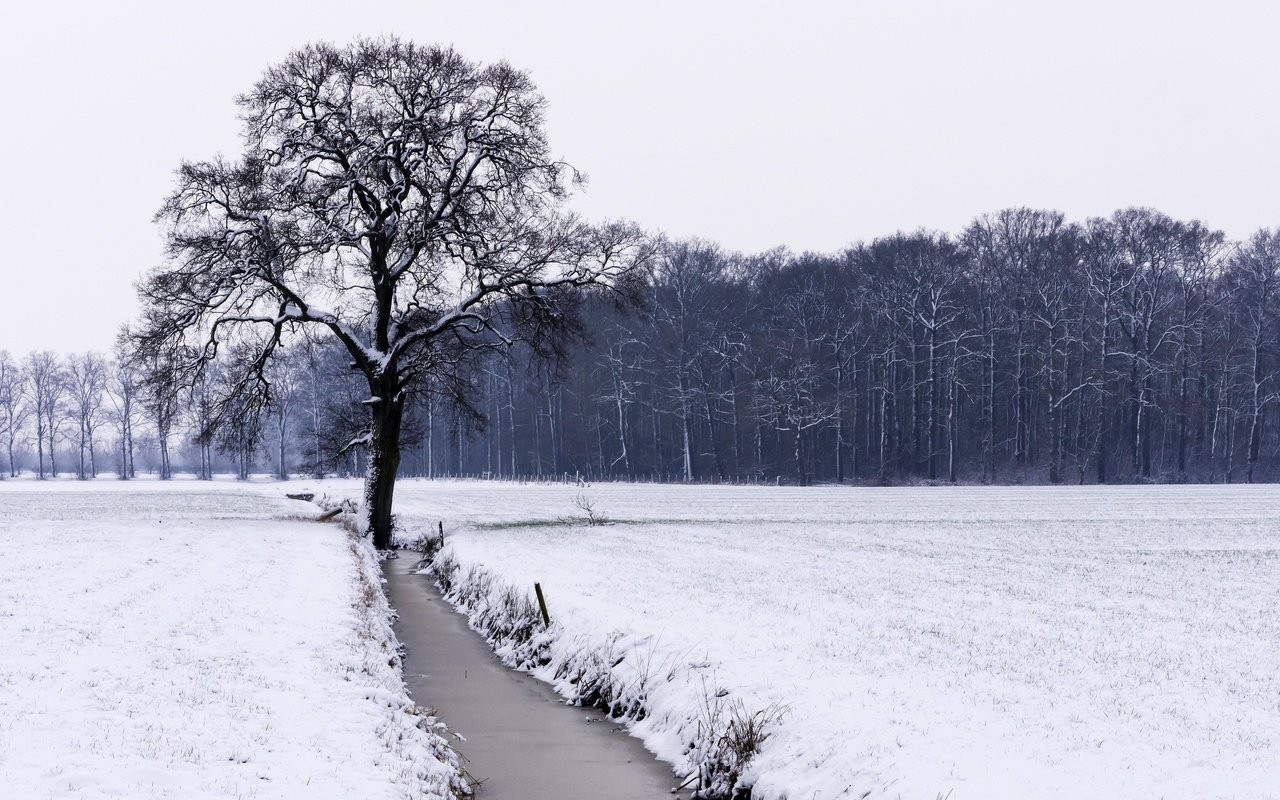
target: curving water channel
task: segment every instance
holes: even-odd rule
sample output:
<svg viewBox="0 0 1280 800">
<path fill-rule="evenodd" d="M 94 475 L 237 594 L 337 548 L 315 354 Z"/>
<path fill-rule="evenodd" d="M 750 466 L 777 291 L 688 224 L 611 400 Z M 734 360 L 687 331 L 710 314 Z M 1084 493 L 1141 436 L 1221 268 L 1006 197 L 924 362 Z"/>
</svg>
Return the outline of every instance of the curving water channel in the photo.
<svg viewBox="0 0 1280 800">
<path fill-rule="evenodd" d="M 649 800 L 688 796 L 670 791 L 678 781 L 666 765 L 658 761 L 638 742 L 596 711 L 566 705 L 547 684 L 502 665 L 485 642 L 443 598 L 430 579 L 412 572 L 417 559 L 410 553 L 383 563 L 388 597 L 400 616 L 394 630 L 405 647 L 404 677 L 408 691 L 419 705 L 434 708 L 456 737 L 449 737 L 470 776 L 478 782 L 476 800 Z"/>
</svg>

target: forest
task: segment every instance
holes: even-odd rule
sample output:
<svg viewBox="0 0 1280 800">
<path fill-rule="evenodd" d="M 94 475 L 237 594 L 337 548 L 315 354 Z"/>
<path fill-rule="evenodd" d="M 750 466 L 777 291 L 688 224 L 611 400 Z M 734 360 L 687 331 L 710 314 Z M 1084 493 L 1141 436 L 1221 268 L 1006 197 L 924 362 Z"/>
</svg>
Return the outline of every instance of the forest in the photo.
<svg viewBox="0 0 1280 800">
<path fill-rule="evenodd" d="M 1058 212 L 1016 208 L 979 217 L 960 233 L 903 232 L 833 253 L 732 253 L 703 240 L 662 241 L 643 281 L 626 294 L 578 291 L 569 334 L 549 343 L 471 348 L 419 379 L 406 405 L 401 475 L 795 484 L 941 482 L 988 483 L 1255 482 L 1280 478 L 1280 233 L 1264 230 L 1239 243 L 1195 220 L 1181 222 L 1149 208 L 1131 208 L 1078 224 Z M 211 368 L 192 386 L 165 379 L 165 366 L 128 350 L 124 336 L 113 354 L 0 353 L 0 439 L 7 475 L 159 474 L 361 474 L 368 388 L 333 340 L 299 335 L 277 350 L 265 373 L 271 391 L 249 398 Z"/>
</svg>

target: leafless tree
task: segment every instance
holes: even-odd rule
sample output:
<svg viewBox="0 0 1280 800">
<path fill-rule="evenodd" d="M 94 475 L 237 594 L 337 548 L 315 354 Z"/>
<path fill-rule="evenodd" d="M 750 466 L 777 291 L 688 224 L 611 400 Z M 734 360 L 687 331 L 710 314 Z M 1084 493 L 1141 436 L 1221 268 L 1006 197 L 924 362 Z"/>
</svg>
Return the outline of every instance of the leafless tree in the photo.
<svg viewBox="0 0 1280 800">
<path fill-rule="evenodd" d="M 128 348 L 130 339 L 128 328 L 124 327 L 118 332 L 113 349 L 113 360 L 107 365 L 107 398 L 110 405 L 109 418 L 117 434 L 119 450 L 119 479 L 126 480 L 136 477 L 134 458 L 134 427 L 140 411 L 138 402 L 139 378 L 132 364 Z"/>
<path fill-rule="evenodd" d="M 270 414 L 275 426 L 276 446 L 276 477 L 281 480 L 288 480 L 289 474 L 286 452 L 289 439 L 289 424 L 301 396 L 300 383 L 301 365 L 291 358 L 285 357 L 273 359 L 266 373 L 266 378 L 272 388 Z"/>
<path fill-rule="evenodd" d="M 47 451 L 50 475 L 57 477 L 55 454 L 55 434 L 61 418 L 61 400 L 65 391 L 64 373 L 56 355 L 50 351 L 40 351 L 28 354 L 25 365 L 25 371 L 28 377 L 27 386 L 27 398 L 35 416 L 38 465 L 38 476 L 42 481 L 45 477 L 45 456 Z"/>
<path fill-rule="evenodd" d="M 183 411 L 182 404 L 183 390 L 181 366 L 190 355 L 175 348 L 154 349 L 143 347 L 131 353 L 128 367 L 137 378 L 139 403 L 147 415 L 154 429 L 159 460 L 159 478 L 166 481 L 173 477 L 173 472 L 170 448 L 172 435 Z"/>
<path fill-rule="evenodd" d="M 564 290 L 616 279 L 645 240 L 627 225 L 588 226 L 561 209 L 577 173 L 551 155 L 543 127 L 544 101 L 527 74 L 502 63 L 483 67 L 448 49 L 385 39 L 344 47 L 316 44 L 290 54 L 239 100 L 245 125 L 245 152 L 237 162 L 219 160 L 182 164 L 177 187 L 158 215 L 168 235 L 168 259 L 141 287 L 148 314 L 136 342 L 140 350 L 193 349 L 196 358 L 174 367 L 188 379 L 232 340 L 252 341 L 257 350 L 241 380 L 270 394 L 263 372 L 277 347 L 304 326 L 322 328 L 341 343 L 368 386 L 369 426 L 359 439 L 369 452 L 363 516 L 378 548 L 390 546 L 394 483 L 399 464 L 401 426 L 407 392 L 437 366 L 439 349 L 447 340 L 485 348 L 509 345 L 516 337 L 536 337 L 551 324 L 564 321 Z"/>
<path fill-rule="evenodd" d="M 67 359 L 66 378 L 70 403 L 70 411 L 76 425 L 76 442 L 78 449 L 77 475 L 81 480 L 97 476 L 96 448 L 95 443 L 97 432 L 104 422 L 101 414 L 108 374 L 106 362 L 100 354 L 90 352 L 71 356 Z"/>
<path fill-rule="evenodd" d="M 1261 452 L 1263 419 L 1268 409 L 1280 396 L 1280 387 L 1276 380 L 1276 372 L 1280 358 L 1280 231 L 1261 230 L 1233 255 L 1227 267 L 1227 279 L 1243 331 L 1243 342 L 1247 348 L 1248 422 L 1245 482 L 1253 483 Z"/>
<path fill-rule="evenodd" d="M 715 408 L 718 402 L 714 376 L 721 367 L 714 353 L 732 314 L 724 288 L 729 264 L 724 254 L 710 242 L 694 240 L 666 243 L 656 261 L 642 319 L 637 320 L 639 329 L 630 329 L 626 336 L 642 346 L 645 367 L 662 397 L 660 408 L 675 419 L 679 432 L 679 471 L 686 482 L 696 478 L 699 446 L 695 430 L 699 418 L 705 420 L 706 446 L 718 478 L 726 474 L 717 431 L 719 416 Z"/>
<path fill-rule="evenodd" d="M 8 473 L 10 477 L 17 477 L 17 469 L 15 457 L 16 446 L 32 407 L 26 400 L 26 377 L 21 368 L 7 351 L 0 351 L 0 435 L 4 439 L 8 460 Z"/>
<path fill-rule="evenodd" d="M 187 389 L 189 400 L 189 414 L 191 425 L 191 439 L 197 450 L 198 456 L 196 475 L 199 480 L 213 480 L 213 466 L 214 440 L 217 426 L 216 421 L 217 408 L 214 393 L 214 384 L 218 382 L 221 365 L 216 364 L 198 374 Z"/>
</svg>

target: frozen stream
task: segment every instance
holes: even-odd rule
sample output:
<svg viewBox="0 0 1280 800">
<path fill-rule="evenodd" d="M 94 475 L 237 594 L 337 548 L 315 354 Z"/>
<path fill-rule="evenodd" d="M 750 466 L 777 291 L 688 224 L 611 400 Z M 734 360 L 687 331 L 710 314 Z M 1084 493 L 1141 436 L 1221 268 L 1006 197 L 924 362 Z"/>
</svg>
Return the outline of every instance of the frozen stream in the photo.
<svg viewBox="0 0 1280 800">
<path fill-rule="evenodd" d="M 653 800 L 676 797 L 670 790 L 677 782 L 670 769 L 652 756 L 638 740 L 615 728 L 617 724 L 595 710 L 568 706 L 545 684 L 528 675 L 504 667 L 480 636 L 469 628 L 464 617 L 449 606 L 429 578 L 412 573 L 417 554 L 405 552 L 402 557 L 384 562 L 388 598 L 399 614 L 395 632 L 405 647 L 404 680 L 410 694 L 421 705 L 435 708 L 454 736 L 448 736 L 472 778 L 482 782 L 476 789 L 476 800 Z"/>
</svg>

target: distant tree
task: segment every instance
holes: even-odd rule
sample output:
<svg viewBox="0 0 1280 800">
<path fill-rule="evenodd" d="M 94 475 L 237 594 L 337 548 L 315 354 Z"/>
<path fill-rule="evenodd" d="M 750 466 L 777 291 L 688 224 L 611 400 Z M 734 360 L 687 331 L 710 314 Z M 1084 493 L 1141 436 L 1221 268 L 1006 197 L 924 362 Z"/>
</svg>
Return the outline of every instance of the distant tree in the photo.
<svg viewBox="0 0 1280 800">
<path fill-rule="evenodd" d="M 1208 359 L 1207 346 L 1222 295 L 1214 286 L 1220 281 L 1223 255 L 1227 250 L 1225 234 L 1212 230 L 1199 221 L 1193 221 L 1182 226 L 1178 244 L 1179 300 L 1173 326 L 1176 333 L 1177 361 L 1176 419 L 1177 423 L 1177 473 L 1179 480 L 1186 480 L 1193 457 L 1192 446 L 1203 444 L 1208 417 L 1207 387 Z"/>
<path fill-rule="evenodd" d="M 27 386 L 27 397 L 35 416 L 38 472 L 39 479 L 45 479 L 45 456 L 47 447 L 49 470 L 53 477 L 57 477 L 54 449 L 56 431 L 61 418 L 61 399 L 65 390 L 63 371 L 56 355 L 50 351 L 31 352 L 26 358 L 25 371 L 28 377 Z"/>
<path fill-rule="evenodd" d="M 170 480 L 173 475 L 170 446 L 175 427 L 182 416 L 183 376 L 181 365 L 191 357 L 180 348 L 137 348 L 130 354 L 129 367 L 137 377 L 140 403 L 153 427 L 158 458 L 158 472 L 161 480 Z"/>
<path fill-rule="evenodd" d="M 345 368 L 345 350 L 333 340 L 319 341 L 313 336 L 303 336 L 299 348 L 294 348 L 294 358 L 298 360 L 305 376 L 302 393 L 303 412 L 300 426 L 295 430 L 299 438 L 303 466 L 313 477 L 322 478 L 335 467 L 335 460 L 325 443 L 331 438 L 327 434 L 329 405 L 332 399 L 332 388 L 337 373 Z M 351 437 L 346 435 L 342 441 L 349 441 Z"/>
<path fill-rule="evenodd" d="M 1246 367 L 1248 425 L 1245 480 L 1252 484 L 1262 452 L 1263 430 L 1267 410 L 1280 396 L 1280 386 L 1276 379 L 1276 372 L 1280 365 L 1280 230 L 1262 230 L 1257 233 L 1235 253 L 1228 263 L 1226 277 L 1238 323 L 1242 331 L 1242 342 L 1247 349 Z"/>
<path fill-rule="evenodd" d="M 254 386 L 241 380 L 252 360 L 256 358 L 260 349 L 248 342 L 237 342 L 229 350 L 223 360 L 216 364 L 211 376 L 207 388 L 212 400 L 212 414 L 201 428 L 201 435 L 212 440 L 222 454 L 232 459 L 237 477 L 246 481 L 250 476 L 256 455 L 264 439 L 264 420 L 269 402 L 274 402 L 275 394 L 270 395 L 254 390 Z M 270 375 L 271 367 L 269 363 L 263 379 Z"/>
<path fill-rule="evenodd" d="M 264 434 L 262 409 L 251 394 L 239 393 L 230 398 L 223 407 L 229 412 L 239 412 L 227 415 L 214 433 L 219 452 L 233 460 L 236 475 L 239 480 L 249 480 L 255 461 L 255 455 L 263 442 Z"/>
<path fill-rule="evenodd" d="M 201 480 L 212 480 L 214 441 L 216 430 L 216 401 L 214 393 L 214 385 L 217 381 L 219 367 L 215 365 L 197 375 L 187 390 L 190 401 L 189 410 L 192 443 L 196 445 L 198 454 L 197 478 Z"/>
<path fill-rule="evenodd" d="M 1130 208 L 1117 211 L 1112 218 L 1121 264 L 1125 277 L 1117 317 L 1123 347 L 1121 352 L 1127 361 L 1130 392 L 1127 431 L 1132 450 L 1133 475 L 1144 480 L 1152 476 L 1155 435 L 1154 427 L 1159 414 L 1155 396 L 1158 383 L 1171 368 L 1170 357 L 1174 335 L 1169 314 L 1177 301 L 1176 282 L 1177 246 L 1182 232 L 1181 224 L 1150 208 Z"/>
<path fill-rule="evenodd" d="M 646 349 L 646 360 L 662 399 L 660 408 L 677 422 L 679 436 L 679 471 L 686 482 L 699 476 L 698 421 L 705 420 L 705 446 L 712 458 L 718 476 L 725 477 L 716 432 L 717 417 L 712 405 L 714 401 L 709 363 L 727 316 L 725 312 L 728 295 L 723 291 L 728 261 L 717 245 L 705 241 L 692 240 L 667 243 L 656 260 L 644 316 L 645 330 L 639 335 L 632 334 Z"/>
<path fill-rule="evenodd" d="M 1091 397 L 1094 407 L 1093 432 L 1089 455 L 1095 462 L 1095 479 L 1097 483 L 1107 483 L 1112 479 L 1111 468 L 1113 456 L 1117 449 L 1114 434 L 1115 402 L 1120 392 L 1123 373 L 1119 366 L 1117 339 L 1121 297 L 1133 277 L 1124 264 L 1114 222 L 1108 219 L 1094 218 L 1088 221 L 1084 236 L 1083 278 L 1091 314 L 1089 323 L 1093 331 L 1093 346 L 1092 363 L 1088 368 L 1094 380 Z"/>
<path fill-rule="evenodd" d="M 10 477 L 17 477 L 15 453 L 17 442 L 22 433 L 25 423 L 31 412 L 31 408 L 26 399 L 26 376 L 8 351 L 0 351 L 0 433 L 5 443 L 8 460 L 8 473 Z"/>
<path fill-rule="evenodd" d="M 973 316 L 976 333 L 980 337 L 979 416 L 978 427 L 981 453 L 980 476 L 984 482 L 997 482 L 1001 463 L 997 455 L 1000 444 L 998 412 L 997 381 L 1003 355 L 999 346 L 1001 338 L 1009 324 L 1009 312 L 1002 284 L 1003 265 L 1008 258 L 1009 236 L 1008 211 L 980 216 L 968 226 L 961 238 L 968 273 L 966 279 L 974 298 Z"/>
<path fill-rule="evenodd" d="M 837 422 L 840 410 L 837 393 L 832 391 L 834 372 L 826 371 L 825 340 L 837 325 L 828 315 L 832 310 L 821 280 L 821 264 L 809 257 L 763 279 L 774 301 L 768 306 L 769 314 L 763 321 L 772 357 L 756 375 L 756 401 L 760 418 L 769 423 L 776 433 L 787 440 L 796 481 L 802 484 L 812 481 L 814 454 L 810 442 L 816 432 Z"/>
<path fill-rule="evenodd" d="M 79 456 L 76 475 L 82 480 L 97 475 L 97 467 L 95 442 L 96 434 L 103 422 L 101 412 L 108 375 L 107 364 L 101 355 L 92 352 L 68 357 L 66 379 L 70 403 L 70 412 L 75 424 L 75 433 Z"/>
<path fill-rule="evenodd" d="M 139 411 L 138 402 L 139 378 L 131 363 L 127 349 L 129 340 L 127 328 L 118 335 L 114 349 L 114 360 L 108 366 L 107 396 L 111 405 L 110 418 L 116 429 L 120 450 L 120 468 L 118 476 L 122 481 L 136 477 L 134 461 L 134 427 Z"/>
<path fill-rule="evenodd" d="M 377 547 L 389 547 L 404 402 L 417 381 L 437 368 L 439 349 L 448 341 L 492 349 L 566 323 L 564 290 L 616 279 L 643 246 L 643 237 L 629 225 L 588 226 L 561 210 L 576 172 L 552 156 L 543 129 L 544 100 L 526 74 L 502 63 L 482 67 L 447 48 L 424 47 L 387 38 L 341 48 L 319 43 L 293 53 L 239 100 L 245 125 L 245 152 L 240 160 L 182 164 L 176 189 L 159 213 L 168 235 L 168 261 L 146 279 L 140 291 L 149 311 L 136 343 L 140 351 L 193 347 L 193 363 L 178 366 L 187 375 L 216 356 L 221 345 L 242 336 L 253 340 L 259 349 L 240 380 L 270 394 L 264 371 L 277 346 L 304 326 L 322 329 L 341 343 L 367 386 L 368 428 L 359 436 L 369 453 L 363 515 Z"/>
<path fill-rule="evenodd" d="M 272 388 L 271 395 L 272 401 L 268 412 L 274 424 L 276 459 L 276 475 L 279 480 L 286 480 L 290 477 L 286 455 L 289 438 L 289 426 L 300 399 L 301 365 L 288 355 L 274 358 L 265 373 L 265 378 Z"/>
</svg>

